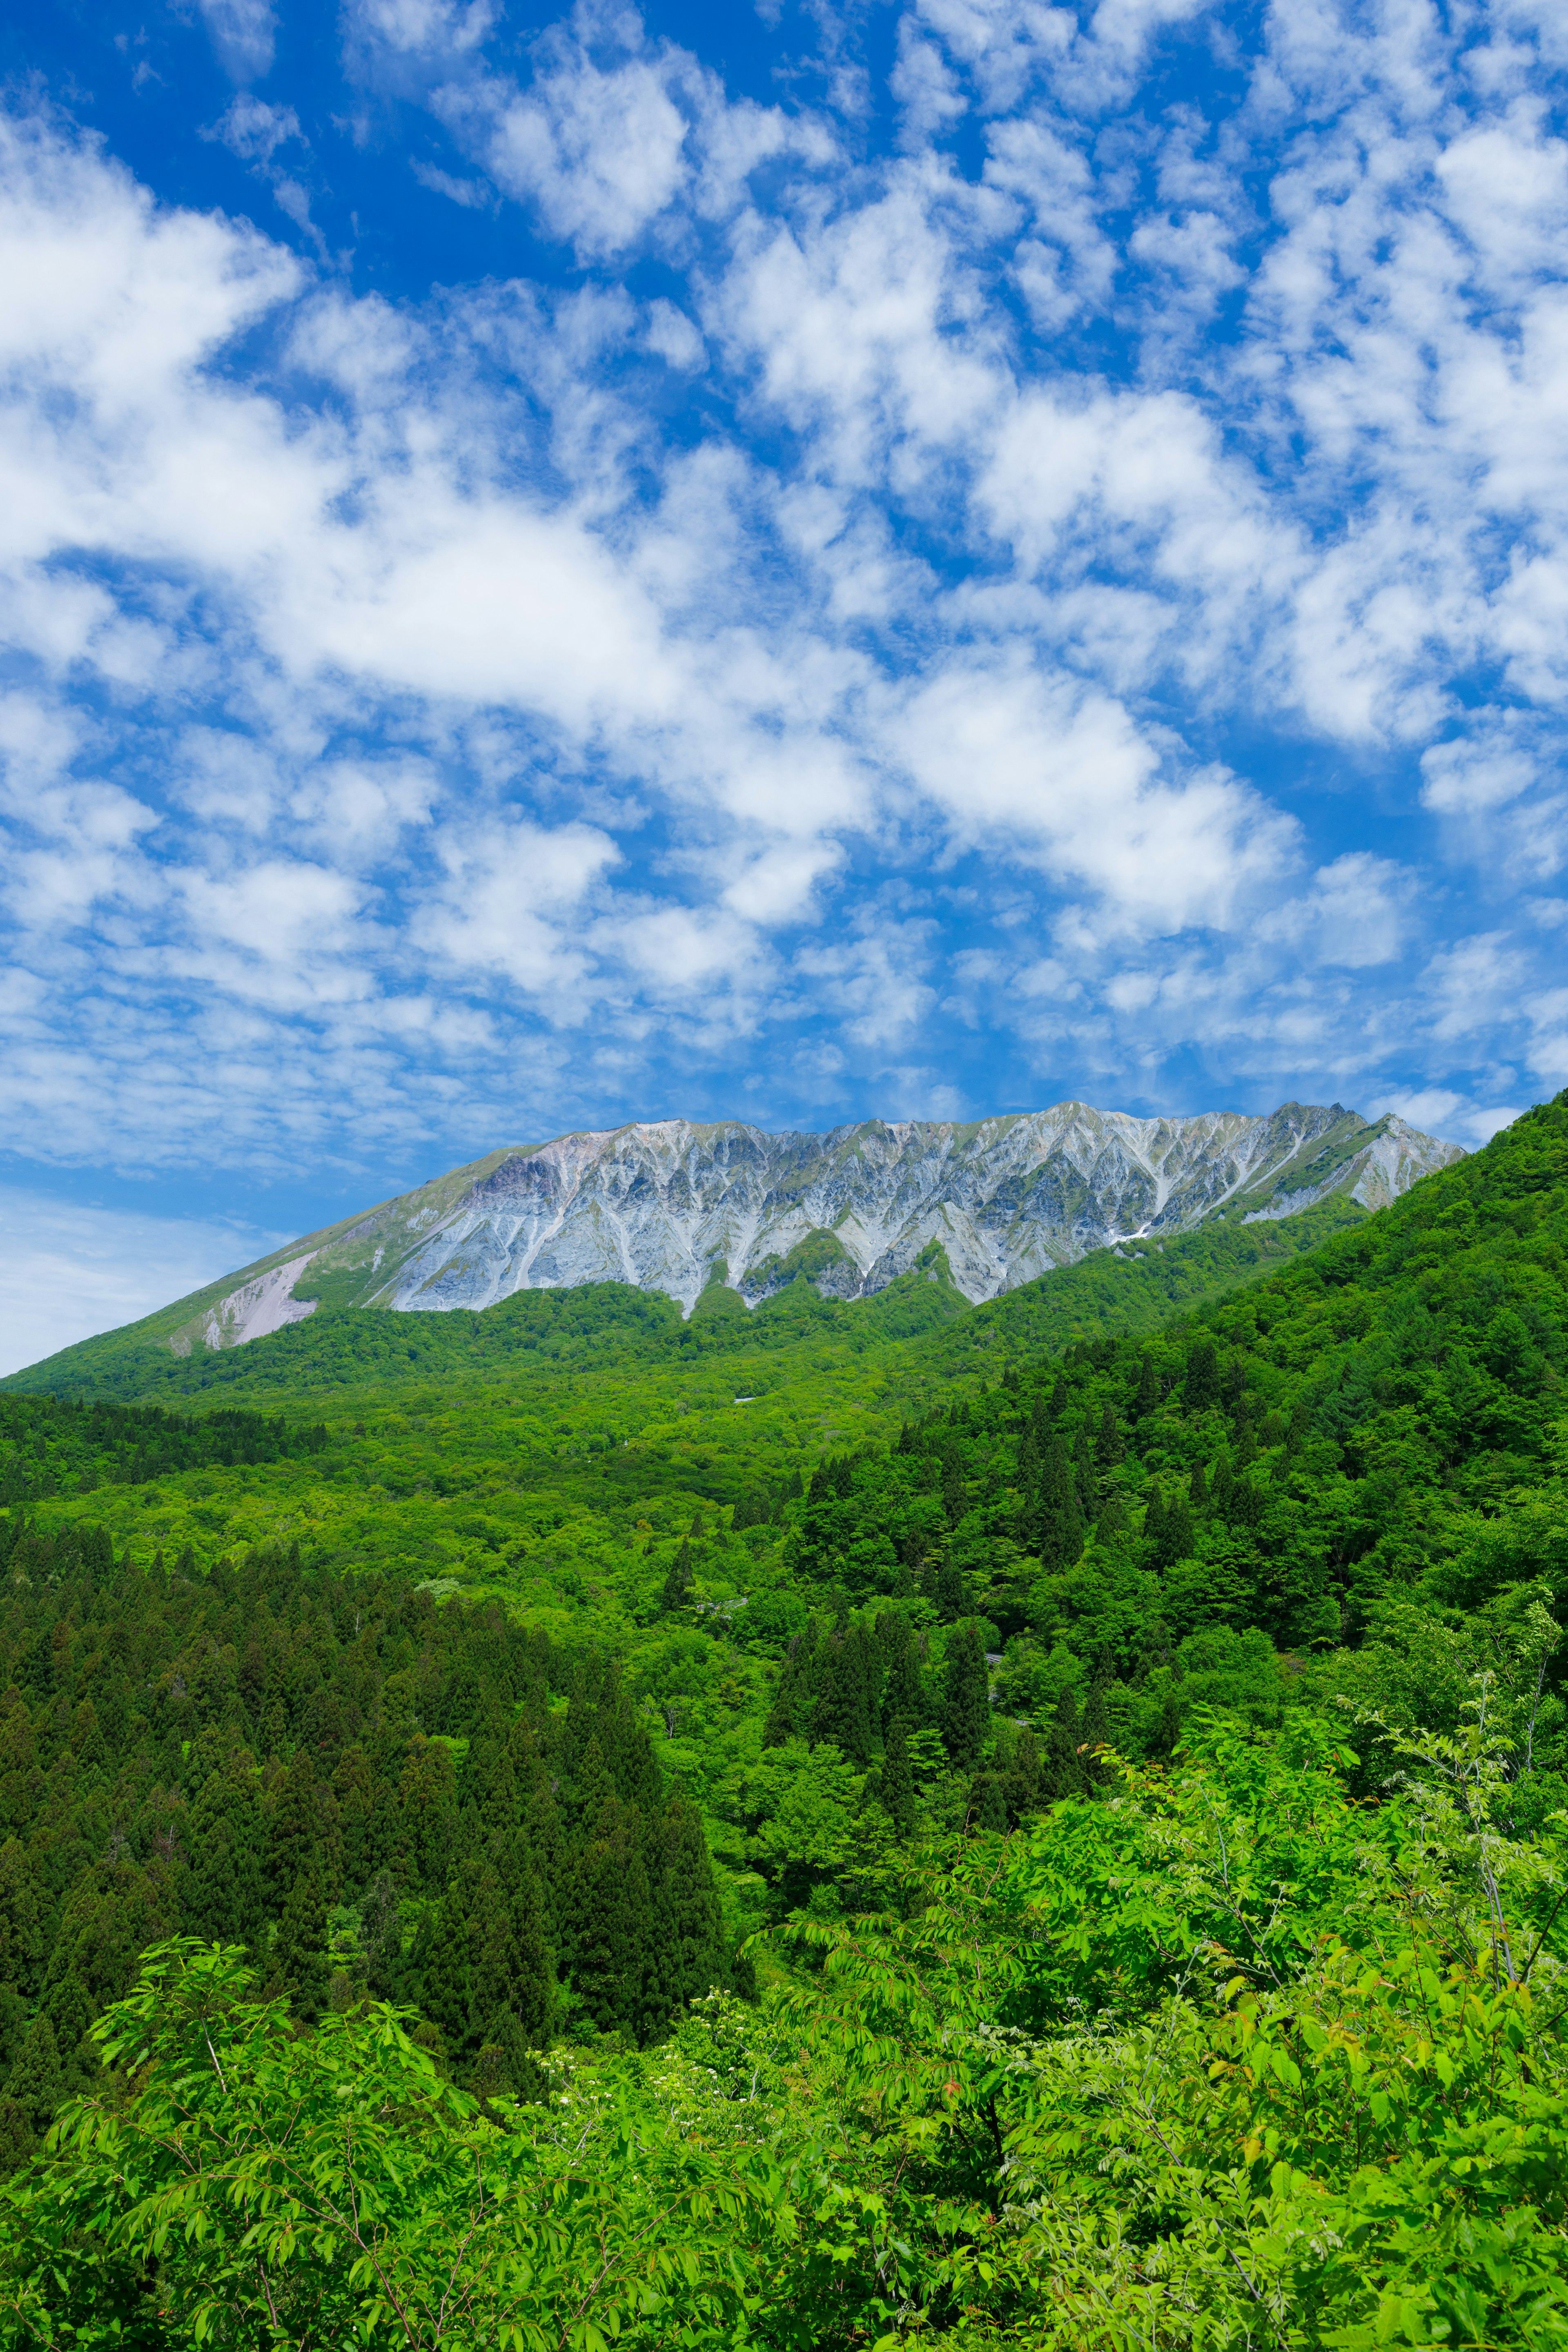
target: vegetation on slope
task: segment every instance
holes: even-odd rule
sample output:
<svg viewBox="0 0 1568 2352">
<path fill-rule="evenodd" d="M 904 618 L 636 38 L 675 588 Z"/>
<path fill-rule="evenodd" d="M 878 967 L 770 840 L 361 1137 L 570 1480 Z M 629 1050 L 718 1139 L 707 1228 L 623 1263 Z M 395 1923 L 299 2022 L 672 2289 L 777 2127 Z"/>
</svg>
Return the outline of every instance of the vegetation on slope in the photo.
<svg viewBox="0 0 1568 2352">
<path fill-rule="evenodd" d="M 969 1312 L 932 1263 L 879 1300 L 838 1307 L 797 1282 L 744 1320 L 716 1297 L 687 1325 L 635 1292 L 545 1294 L 475 1318 L 322 1318 L 229 1357 L 278 1431 L 326 1420 L 325 1446 L 128 1475 L 124 1446 L 70 1442 L 108 1418 L 31 1398 L 0 1613 L 0 2012 L 13 2162 L 69 2092 L 53 2152 L 16 2173 L 3 2267 L 17 2341 L 187 2345 L 215 2315 L 242 2342 L 797 2344 L 870 2345 L 923 2332 L 1076 2347 L 1566 2343 L 1568 1741 L 1560 1642 L 1568 1593 L 1567 1096 L 1394 1204 L 1146 1334 L 1050 1327 L 1050 1284 Z"/>
</svg>

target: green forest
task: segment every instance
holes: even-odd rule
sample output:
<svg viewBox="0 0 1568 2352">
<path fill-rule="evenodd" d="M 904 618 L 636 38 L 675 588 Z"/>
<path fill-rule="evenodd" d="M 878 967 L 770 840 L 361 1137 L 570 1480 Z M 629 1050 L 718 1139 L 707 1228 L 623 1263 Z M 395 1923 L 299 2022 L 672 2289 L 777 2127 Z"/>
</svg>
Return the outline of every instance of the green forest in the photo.
<svg viewBox="0 0 1568 2352">
<path fill-rule="evenodd" d="M 479 1315 L 333 1311 L 205 1360 L 111 1334 L 0 1384 L 0 2336 L 16 2347 L 475 2347 L 886 2352 L 923 2340 L 1084 2352 L 1568 2344 L 1568 1092 L 1373 1217 L 1340 1199 L 1278 1223 L 1220 1222 L 1131 1259 L 1110 1251 L 972 1308 L 937 1248 L 873 1298 L 824 1299 L 805 1273 L 752 1311 L 718 1277 L 693 1311 L 616 1284 L 519 1296 Z"/>
</svg>

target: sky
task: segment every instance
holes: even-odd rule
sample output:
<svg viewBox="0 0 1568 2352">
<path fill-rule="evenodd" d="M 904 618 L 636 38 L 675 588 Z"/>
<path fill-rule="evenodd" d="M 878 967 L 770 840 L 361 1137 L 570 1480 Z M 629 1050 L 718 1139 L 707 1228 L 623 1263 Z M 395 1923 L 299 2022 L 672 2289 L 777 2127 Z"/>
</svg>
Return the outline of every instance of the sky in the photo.
<svg viewBox="0 0 1568 2352">
<path fill-rule="evenodd" d="M 1068 1097 L 1142 1113 L 1339 1100 L 1473 1144 L 1568 1079 L 1568 798 L 1562 781 L 1568 670 L 1568 16 L 1543 5 L 865 0 L 504 8 L 498 0 L 228 0 L 23 5 L 0 32 L 0 1360 L 22 1361 L 498 1145 L 639 1118 L 742 1117 L 771 1129 L 1040 1108 Z"/>
</svg>

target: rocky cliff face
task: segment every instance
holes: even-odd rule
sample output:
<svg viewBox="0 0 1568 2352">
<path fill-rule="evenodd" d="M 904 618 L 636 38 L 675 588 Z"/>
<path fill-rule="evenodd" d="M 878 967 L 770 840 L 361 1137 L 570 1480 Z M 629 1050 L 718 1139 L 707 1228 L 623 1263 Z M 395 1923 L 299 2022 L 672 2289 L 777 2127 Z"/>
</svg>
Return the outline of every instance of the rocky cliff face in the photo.
<svg viewBox="0 0 1568 2352">
<path fill-rule="evenodd" d="M 520 1289 L 616 1280 L 670 1293 L 689 1309 L 711 1280 L 727 1281 L 752 1304 L 803 1272 L 826 1294 L 850 1297 L 883 1287 L 939 1242 L 958 1286 L 972 1301 L 992 1297 L 1101 1247 L 1182 1232 L 1215 1214 L 1267 1218 L 1289 1214 L 1336 1189 L 1375 1209 L 1461 1153 L 1389 1116 L 1371 1126 L 1343 1108 L 1287 1104 L 1266 1118 L 1223 1113 L 1146 1120 L 1067 1102 L 1044 1112 L 966 1124 L 866 1121 L 822 1134 L 770 1135 L 735 1121 L 701 1126 L 678 1120 L 566 1136 L 537 1148 L 501 1150 L 322 1233 L 305 1237 L 253 1267 L 172 1335 L 174 1349 L 236 1345 L 330 1304 L 420 1311 L 485 1307 Z"/>
</svg>

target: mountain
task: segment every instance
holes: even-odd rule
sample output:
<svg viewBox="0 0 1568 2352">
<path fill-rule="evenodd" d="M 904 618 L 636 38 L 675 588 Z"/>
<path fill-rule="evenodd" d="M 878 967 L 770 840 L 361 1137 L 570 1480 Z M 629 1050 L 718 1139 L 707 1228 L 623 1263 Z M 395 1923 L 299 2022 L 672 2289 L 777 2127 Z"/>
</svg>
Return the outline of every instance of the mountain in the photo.
<svg viewBox="0 0 1568 2352">
<path fill-rule="evenodd" d="M 728 1285 L 753 1306 L 804 1274 L 824 1296 L 850 1299 L 880 1291 L 940 1244 L 954 1286 L 971 1302 L 990 1298 L 1107 1247 L 1126 1256 L 1216 1217 L 1243 1223 L 1288 1217 L 1332 1193 L 1364 1210 L 1384 1206 L 1423 1175 L 1464 1155 L 1389 1115 L 1371 1125 L 1342 1106 L 1285 1105 L 1266 1118 L 1226 1113 L 1145 1119 L 1069 1102 L 1041 1112 L 969 1123 L 866 1121 L 822 1133 L 768 1134 L 743 1123 L 669 1121 L 564 1136 L 538 1147 L 503 1150 L 287 1246 L 136 1327 L 179 1354 L 236 1347 L 326 1308 L 384 1307 L 405 1313 L 485 1307 L 519 1292 L 616 1280 L 672 1296 L 688 1313 L 710 1284 Z"/>
</svg>

